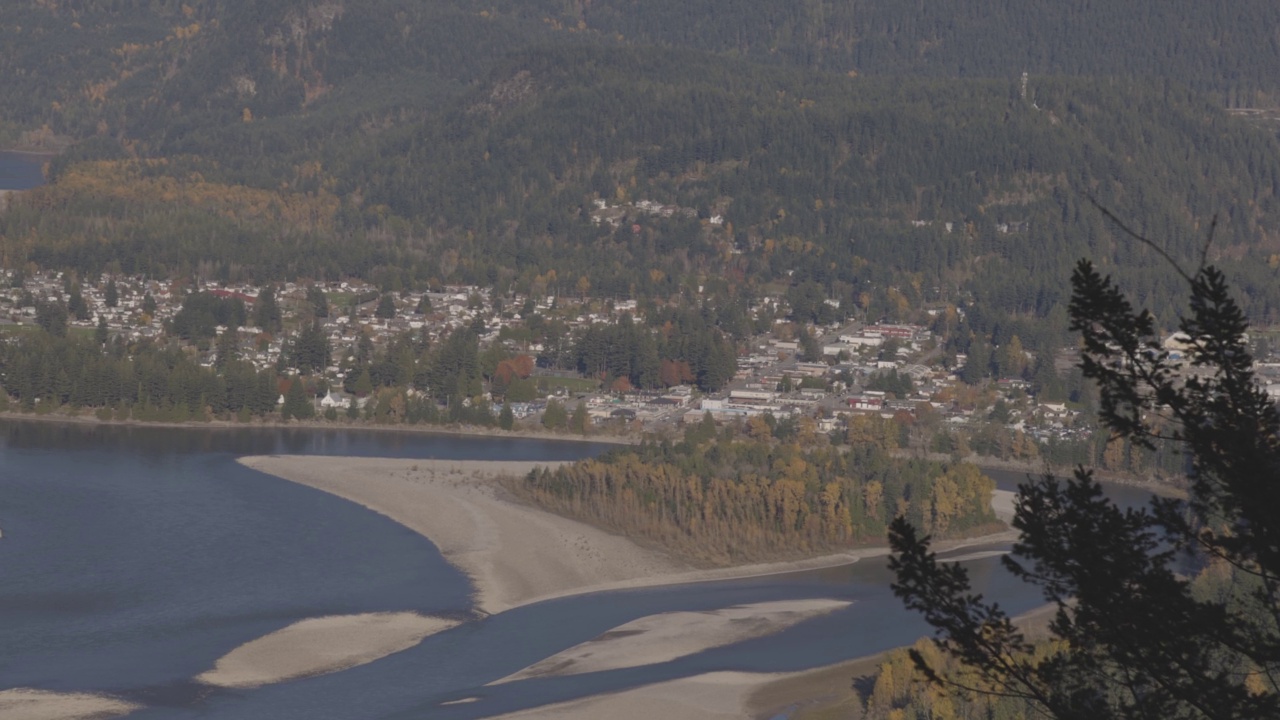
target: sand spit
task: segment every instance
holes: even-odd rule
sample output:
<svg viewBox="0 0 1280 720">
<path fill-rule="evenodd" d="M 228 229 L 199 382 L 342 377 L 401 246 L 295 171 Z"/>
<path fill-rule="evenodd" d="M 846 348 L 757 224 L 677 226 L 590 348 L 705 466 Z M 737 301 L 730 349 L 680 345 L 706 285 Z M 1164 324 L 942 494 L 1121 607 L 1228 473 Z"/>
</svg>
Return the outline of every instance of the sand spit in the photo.
<svg viewBox="0 0 1280 720">
<path fill-rule="evenodd" d="M 672 612 L 643 617 L 616 627 L 596 638 L 563 651 L 494 683 L 501 683 L 537 677 L 570 675 L 662 663 L 706 650 L 778 632 L 807 619 L 847 607 L 850 602 L 828 599 L 810 599 L 750 604 L 703 612 Z"/>
<path fill-rule="evenodd" d="M 1015 515 L 1016 499 L 1017 493 L 1013 491 L 1001 490 L 994 490 L 991 502 L 991 507 L 997 518 L 1005 522 L 1011 521 Z"/>
<path fill-rule="evenodd" d="M 757 687 L 774 679 L 777 675 L 736 672 L 715 672 L 559 704 L 546 706 L 495 717 L 491 720 L 618 720 L 735 720 L 745 720 L 751 716 L 747 708 L 747 700 Z"/>
<path fill-rule="evenodd" d="M 248 467 L 337 495 L 388 517 L 432 540 L 446 560 L 468 573 L 477 590 L 477 608 L 491 614 L 529 603 L 581 593 L 742 578 L 839 566 L 889 553 L 886 547 L 869 547 L 815 558 L 712 569 L 696 569 L 669 556 L 594 527 L 503 498 L 494 481 L 503 476 L 522 475 L 539 466 L 554 466 L 560 463 L 391 459 L 306 456 L 257 456 L 239 460 Z M 1006 532 L 983 537 L 937 543 L 938 551 L 1012 539 L 1014 534 Z M 998 491 L 993 504 L 998 510 L 1012 505 L 1012 492 L 1006 498 Z"/>
<path fill-rule="evenodd" d="M 0 691 L 0 718 L 7 720 L 104 720 L 125 715 L 141 708 L 141 706 L 106 696 L 83 693 L 61 693 L 21 688 Z"/>
<path fill-rule="evenodd" d="M 301 621 L 238 647 L 217 661 L 214 668 L 196 677 L 196 681 L 215 686 L 233 688 L 251 688 L 308 676 L 330 673 L 368 663 L 414 646 L 427 636 L 455 627 L 459 621 L 419 615 L 409 612 L 320 617 Z"/>
<path fill-rule="evenodd" d="M 540 599 L 590 590 L 604 585 L 669 574 L 689 569 L 659 553 L 639 547 L 630 540 L 565 518 L 500 498 L 494 479 L 502 476 L 521 475 L 544 463 L 275 456 L 241 459 L 244 465 L 343 497 L 385 515 L 432 540 L 447 560 L 468 574 L 478 590 L 477 606 L 486 612 L 495 613 Z"/>
</svg>

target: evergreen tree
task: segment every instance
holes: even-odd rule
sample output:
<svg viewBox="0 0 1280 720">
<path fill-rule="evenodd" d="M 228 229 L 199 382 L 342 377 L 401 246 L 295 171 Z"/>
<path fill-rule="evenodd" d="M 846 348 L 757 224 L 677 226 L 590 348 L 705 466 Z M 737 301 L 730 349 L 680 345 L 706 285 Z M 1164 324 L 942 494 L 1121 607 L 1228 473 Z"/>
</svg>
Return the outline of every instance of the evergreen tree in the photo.
<svg viewBox="0 0 1280 720">
<path fill-rule="evenodd" d="M 321 371 L 329 365 L 331 353 L 328 338 L 317 321 L 304 326 L 293 341 L 290 356 L 290 365 L 305 373 L 309 373 Z"/>
<path fill-rule="evenodd" d="M 36 302 L 36 321 L 38 325 L 51 335 L 55 337 L 63 337 L 67 334 L 68 308 L 60 301 L 46 301 L 42 300 Z"/>
<path fill-rule="evenodd" d="M 585 402 L 580 401 L 576 406 L 572 416 L 569 421 L 569 427 L 573 432 L 585 435 L 587 434 L 591 424 L 590 417 Z"/>
<path fill-rule="evenodd" d="M 312 285 L 307 288 L 307 300 L 311 307 L 314 318 L 325 318 L 329 317 L 329 305 L 326 294 L 322 288 Z"/>
<path fill-rule="evenodd" d="M 988 374 L 991 354 L 986 339 L 980 336 L 975 336 L 969 346 L 968 356 L 964 366 L 960 370 L 959 376 L 962 381 L 971 385 L 975 385 L 981 382 Z"/>
<path fill-rule="evenodd" d="M 144 295 L 142 303 L 142 308 L 143 312 L 149 315 L 154 315 L 158 308 L 156 301 L 150 291 L 147 291 Z"/>
<path fill-rule="evenodd" d="M 557 430 L 565 428 L 568 423 L 568 415 L 561 403 L 553 399 L 548 401 L 547 405 L 544 412 L 542 422 L 545 427 L 551 430 Z"/>
<path fill-rule="evenodd" d="M 239 359 L 239 351 L 238 330 L 228 328 L 218 335 L 215 351 L 215 367 L 220 370 L 224 369 L 231 363 Z"/>
<path fill-rule="evenodd" d="M 260 291 L 254 307 L 254 324 L 260 329 L 269 333 L 278 333 L 282 328 L 282 314 L 276 298 L 276 288 L 269 284 Z"/>
<path fill-rule="evenodd" d="M 499 415 L 498 422 L 500 428 L 509 431 L 514 428 L 515 418 L 510 402 L 505 402 Z"/>
<path fill-rule="evenodd" d="M 302 376 L 296 376 L 291 381 L 285 396 L 285 400 L 281 410 L 282 418 L 287 421 L 292 418 L 308 419 L 314 416 L 314 407 L 304 388 L 304 382 Z"/>
<path fill-rule="evenodd" d="M 375 310 L 375 316 L 382 319 L 393 319 L 396 315 L 396 306 L 394 296 L 390 293 L 383 293 Z"/>
<path fill-rule="evenodd" d="M 1256 383 L 1245 338 L 1247 324 L 1220 271 L 1204 266 L 1192 275 L 1175 268 L 1191 286 L 1190 308 L 1179 327 L 1191 339 L 1187 366 L 1164 351 L 1153 314 L 1136 311 L 1113 282 L 1081 260 L 1072 279 L 1071 326 L 1083 334 L 1082 370 L 1101 389 L 1101 419 L 1117 439 L 1151 452 L 1173 441 L 1191 463 L 1189 498 L 1154 498 L 1145 509 L 1123 510 L 1106 498 L 1091 472 L 1081 466 L 1066 484 L 1050 477 L 1020 485 L 1013 524 L 1021 537 L 1003 563 L 1018 579 L 1038 585 L 1058 610 L 1050 629 L 1057 642 L 1037 653 L 999 607 L 971 593 L 967 571 L 956 563 L 939 563 L 910 520 L 901 516 L 891 524 L 893 591 L 937 629 L 942 647 L 972 671 L 965 685 L 1025 699 L 1046 715 L 1059 718 L 1280 718 L 1280 623 L 1280 495 L 1275 490 L 1280 473 L 1280 410 Z M 928 661 L 917 651 L 914 662 L 935 678 Z"/>
<path fill-rule="evenodd" d="M 799 359 L 803 362 L 817 362 L 823 359 L 822 349 L 814 335 L 807 327 L 801 327 L 798 338 L 799 350 Z"/>
<path fill-rule="evenodd" d="M 367 397 L 373 390 L 373 383 L 368 368 L 361 368 L 358 374 L 357 373 L 350 391 L 358 397 Z"/>
<path fill-rule="evenodd" d="M 95 342 L 100 347 L 105 347 L 109 339 L 109 330 L 106 321 L 105 316 L 99 315 L 97 325 L 95 331 Z"/>
<path fill-rule="evenodd" d="M 105 305 L 110 308 L 114 308 L 118 306 L 119 300 L 119 292 L 114 278 L 109 279 L 105 289 L 104 298 Z"/>
<path fill-rule="evenodd" d="M 75 283 L 71 289 L 67 305 L 68 312 L 78 320 L 83 321 L 89 319 L 90 315 L 89 308 L 83 297 L 80 285 Z"/>
<path fill-rule="evenodd" d="M 1037 399 L 1042 402 L 1061 402 L 1067 399 L 1066 389 L 1054 366 L 1052 356 L 1047 354 L 1042 354 L 1037 363 L 1032 378 L 1032 386 Z"/>
</svg>

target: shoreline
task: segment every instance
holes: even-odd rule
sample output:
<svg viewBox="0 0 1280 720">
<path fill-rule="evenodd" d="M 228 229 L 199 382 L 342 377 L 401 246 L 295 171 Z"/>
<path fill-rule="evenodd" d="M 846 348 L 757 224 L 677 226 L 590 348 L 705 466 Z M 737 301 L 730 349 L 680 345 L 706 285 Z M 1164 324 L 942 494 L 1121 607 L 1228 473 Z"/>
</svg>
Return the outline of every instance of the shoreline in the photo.
<svg viewBox="0 0 1280 720">
<path fill-rule="evenodd" d="M 262 429 L 350 430 L 383 433 L 394 433 L 501 439 L 521 439 L 589 443 L 619 446 L 635 446 L 656 435 L 652 433 L 613 435 L 580 435 L 533 429 L 506 430 L 466 425 L 403 425 L 361 424 L 315 420 L 305 421 L 264 420 L 245 423 L 223 420 L 177 422 L 126 420 L 102 420 L 92 414 L 70 415 L 55 413 L 43 414 L 0 410 L 0 421 L 27 422 L 91 426 L 201 430 Z M 1094 470 L 1094 476 L 1098 481 L 1145 489 L 1164 497 L 1185 498 L 1185 490 L 1178 484 Z M 1042 464 L 972 455 L 961 460 L 985 471 L 1027 473 L 1034 477 L 1043 475 L 1046 469 Z M 1052 468 L 1049 472 L 1065 480 L 1075 468 Z M 926 454 L 924 459 L 951 462 L 950 456 Z M 899 451 L 893 454 L 898 457 L 912 457 Z"/>
<path fill-rule="evenodd" d="M 178 422 L 123 420 L 102 420 L 90 414 L 80 415 L 22 413 L 11 411 L 0 412 L 0 421 L 28 422 L 85 426 L 203 430 L 265 429 L 345 430 L 408 434 L 439 435 L 496 439 L 521 439 L 592 443 L 623 446 L 636 445 L 644 440 L 643 436 L 593 435 L 558 434 L 549 431 L 529 430 L 505 430 L 477 426 L 393 425 L 333 423 L 328 421 L 268 421 L 243 423 L 219 420 Z"/>
<path fill-rule="evenodd" d="M 433 542 L 446 561 L 465 572 L 475 586 L 477 607 L 489 615 L 532 603 L 586 593 L 751 578 L 841 566 L 890 553 L 887 546 L 865 547 L 809 558 L 704 569 L 608 531 L 508 499 L 501 491 L 499 478 L 527 473 L 535 467 L 554 467 L 559 462 L 356 458 L 325 456 L 249 456 L 237 460 L 244 466 L 344 498 L 397 522 Z M 975 537 L 938 542 L 934 550 L 941 552 L 1013 540 L 1012 530 Z M 1001 509 L 1012 500 L 999 494 Z"/>
</svg>

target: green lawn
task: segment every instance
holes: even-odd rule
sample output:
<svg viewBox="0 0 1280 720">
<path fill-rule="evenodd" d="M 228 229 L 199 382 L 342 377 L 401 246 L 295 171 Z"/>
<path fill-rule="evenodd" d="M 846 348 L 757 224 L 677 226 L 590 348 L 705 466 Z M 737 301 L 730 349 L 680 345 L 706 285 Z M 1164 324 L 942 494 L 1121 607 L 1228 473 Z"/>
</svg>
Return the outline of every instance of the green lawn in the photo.
<svg viewBox="0 0 1280 720">
<path fill-rule="evenodd" d="M 558 388 L 563 388 L 572 393 L 587 392 L 598 390 L 600 386 L 600 381 L 591 379 L 583 378 L 537 377 L 538 388 L 545 392 L 553 391 Z"/>
<path fill-rule="evenodd" d="M 43 331 L 40 327 L 33 323 L 28 323 L 23 325 L 0 325 L 0 336 L 7 337 L 16 337 L 27 336 Z M 92 338 L 95 333 L 95 328 L 79 327 L 68 327 L 68 335 L 72 337 L 79 337 Z"/>
</svg>

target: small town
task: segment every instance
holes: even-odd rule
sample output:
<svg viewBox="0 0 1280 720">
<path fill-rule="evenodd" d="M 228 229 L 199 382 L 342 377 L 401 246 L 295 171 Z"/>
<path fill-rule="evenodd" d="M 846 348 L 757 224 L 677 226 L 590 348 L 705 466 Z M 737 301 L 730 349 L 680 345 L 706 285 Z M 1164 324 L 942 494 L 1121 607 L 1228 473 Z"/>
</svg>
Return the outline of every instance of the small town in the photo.
<svg viewBox="0 0 1280 720">
<path fill-rule="evenodd" d="M 287 283 L 271 290 L 281 311 L 280 329 L 274 333 L 252 324 L 263 286 L 205 283 L 195 286 L 130 277 L 103 277 L 74 285 L 64 273 L 50 272 L 23 278 L 8 272 L 9 291 L 0 296 L 0 326 L 11 333 L 39 328 L 38 306 L 69 306 L 68 332 L 104 336 L 127 347 L 138 343 L 177 342 L 204 367 L 215 367 L 221 343 L 185 342 L 173 330 L 187 296 L 199 292 L 244 304 L 247 322 L 239 327 L 215 326 L 216 335 L 234 337 L 236 355 L 259 370 L 280 369 L 291 337 L 309 323 L 320 330 L 329 349 L 329 363 L 316 373 L 314 415 L 334 420 L 367 418 L 374 387 L 357 387 L 352 376 L 362 352 L 366 358 L 404 337 L 431 347 L 460 327 L 475 330 L 480 349 L 498 349 L 503 358 L 526 357 L 532 392 L 482 393 L 495 418 L 509 405 L 515 429 L 547 429 L 547 402 L 584 409 L 593 434 L 621 435 L 663 434 L 710 417 L 719 424 L 743 424 L 756 417 L 772 422 L 809 419 L 818 433 L 848 433 L 861 419 L 875 418 L 928 428 L 934 440 L 923 450 L 950 454 L 966 448 L 965 439 L 981 427 L 1003 429 L 1001 457 L 1029 459 L 1033 454 L 1021 446 L 1086 441 L 1094 427 L 1081 421 L 1081 410 L 1062 399 L 1038 399 L 1024 377 L 1000 377 L 975 388 L 960 380 L 966 358 L 959 354 L 953 367 L 944 366 L 935 335 L 926 325 L 853 322 L 814 327 L 806 349 L 796 337 L 795 324 L 778 319 L 776 329 L 753 337 L 748 348 L 739 348 L 732 379 L 714 391 L 700 390 L 683 376 L 658 389 L 637 389 L 622 381 L 603 388 L 602 377 L 588 377 L 561 359 L 566 351 L 533 340 L 527 326 L 529 317 L 560 319 L 571 339 L 586 330 L 642 319 L 636 302 L 548 296 L 495 298 L 488 287 L 448 286 L 433 292 L 385 293 L 361 280 L 312 284 Z M 1272 396 L 1280 400 L 1280 361 L 1264 357 L 1254 368 Z M 767 306 L 772 316 L 785 317 L 785 298 L 764 298 L 753 313 Z M 1185 345 L 1175 333 L 1163 343 L 1175 358 Z M 1064 353 L 1055 363 L 1069 369 L 1074 359 Z"/>
</svg>

